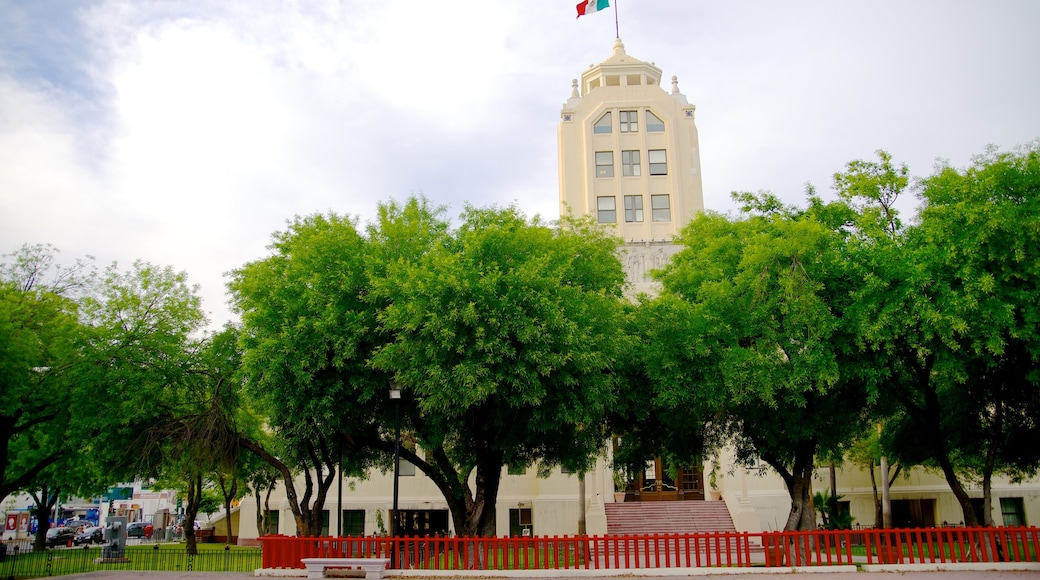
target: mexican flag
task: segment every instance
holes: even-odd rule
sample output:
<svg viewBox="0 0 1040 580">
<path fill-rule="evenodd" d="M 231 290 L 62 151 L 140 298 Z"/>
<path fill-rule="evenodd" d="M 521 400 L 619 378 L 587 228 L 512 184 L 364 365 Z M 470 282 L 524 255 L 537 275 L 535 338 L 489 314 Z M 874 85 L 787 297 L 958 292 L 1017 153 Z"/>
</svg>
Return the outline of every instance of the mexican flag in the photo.
<svg viewBox="0 0 1040 580">
<path fill-rule="evenodd" d="M 594 13 L 605 9 L 609 7 L 609 0 L 584 0 L 576 5 L 578 17 Z"/>
</svg>

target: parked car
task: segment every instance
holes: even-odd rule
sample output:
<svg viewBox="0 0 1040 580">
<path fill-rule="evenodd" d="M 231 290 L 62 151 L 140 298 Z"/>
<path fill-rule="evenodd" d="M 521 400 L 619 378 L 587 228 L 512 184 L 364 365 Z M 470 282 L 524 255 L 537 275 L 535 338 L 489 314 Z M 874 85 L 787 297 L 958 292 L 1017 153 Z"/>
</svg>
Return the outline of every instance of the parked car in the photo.
<svg viewBox="0 0 1040 580">
<path fill-rule="evenodd" d="M 73 539 L 73 544 L 78 545 L 98 543 L 99 544 L 104 542 L 104 528 L 95 526 L 91 526 L 82 529 Z"/>
<path fill-rule="evenodd" d="M 66 546 L 75 537 L 75 531 L 71 529 L 63 527 L 55 527 L 47 530 L 45 544 L 48 547 L 53 548 L 59 546 Z"/>
<path fill-rule="evenodd" d="M 77 533 L 86 527 L 90 527 L 95 525 L 94 523 L 88 520 L 84 519 L 72 519 L 66 521 L 63 526 L 68 529 L 72 530 Z"/>
<path fill-rule="evenodd" d="M 152 524 L 148 522 L 132 522 L 127 527 L 127 538 L 147 538 L 151 536 L 152 528 Z"/>
</svg>

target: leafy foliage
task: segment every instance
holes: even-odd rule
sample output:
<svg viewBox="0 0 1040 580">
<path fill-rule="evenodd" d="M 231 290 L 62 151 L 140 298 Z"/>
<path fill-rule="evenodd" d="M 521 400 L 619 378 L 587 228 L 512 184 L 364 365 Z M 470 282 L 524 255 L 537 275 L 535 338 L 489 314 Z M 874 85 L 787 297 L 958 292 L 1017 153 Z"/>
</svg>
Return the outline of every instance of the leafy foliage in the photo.
<svg viewBox="0 0 1040 580">
<path fill-rule="evenodd" d="M 1036 473 L 1040 458 L 1034 446 L 1027 448 L 1021 442 L 1035 440 L 1040 387 L 1036 361 L 1040 360 L 1040 340 L 1036 331 L 1040 317 L 1040 225 L 1040 148 L 1037 143 L 1014 153 L 987 152 L 962 171 L 944 166 L 922 182 L 920 192 L 923 205 L 916 224 L 885 239 L 867 237 L 854 256 L 867 281 L 856 297 L 863 310 L 861 325 L 862 340 L 885 374 L 877 384 L 884 397 L 898 402 L 898 409 L 889 420 L 884 440 L 891 453 L 908 463 L 929 463 L 940 467 L 962 507 L 966 524 L 977 523 L 962 478 L 974 473 L 982 476 L 985 498 L 989 500 L 989 480 L 996 471 L 1021 476 Z"/>
<path fill-rule="evenodd" d="M 502 465 L 557 464 L 582 467 L 603 442 L 602 419 L 613 399 L 615 382 L 609 372 L 618 356 L 623 275 L 614 254 L 618 243 L 587 222 L 577 221 L 555 226 L 527 219 L 515 209 L 466 209 L 456 230 L 424 199 L 412 198 L 404 204 L 381 204 L 378 220 L 362 235 L 352 220 L 333 214 L 294 219 L 288 230 L 275 236 L 272 256 L 237 270 L 231 286 L 244 321 L 245 366 L 251 387 L 280 442 L 283 457 L 293 458 L 298 466 L 309 455 L 315 475 L 326 473 L 336 445 L 345 444 L 350 462 L 359 470 L 393 448 L 393 408 L 386 394 L 392 379 L 403 387 L 401 402 L 405 434 L 418 444 L 419 453 L 404 449 L 405 457 L 437 482 L 451 508 L 458 534 L 494 533 L 494 502 Z M 471 491 L 469 477 L 476 470 L 477 488 Z"/>
<path fill-rule="evenodd" d="M 815 213 L 818 203 L 803 211 L 783 206 L 770 194 L 735 194 L 745 207 L 745 215 L 738 219 L 710 213 L 699 215 L 683 231 L 678 241 L 686 246 L 659 275 L 665 288 L 660 297 L 643 305 L 647 369 L 653 382 L 655 406 L 674 414 L 687 413 L 686 432 L 700 434 L 709 452 L 728 442 L 734 445 L 739 459 L 748 463 L 760 457 L 783 477 L 793 502 L 786 530 L 811 529 L 816 526 L 809 499 L 809 482 L 816 453 L 839 448 L 865 419 L 866 393 L 856 371 L 854 340 L 842 323 L 850 287 L 844 257 L 845 232 L 831 227 Z"/>
</svg>

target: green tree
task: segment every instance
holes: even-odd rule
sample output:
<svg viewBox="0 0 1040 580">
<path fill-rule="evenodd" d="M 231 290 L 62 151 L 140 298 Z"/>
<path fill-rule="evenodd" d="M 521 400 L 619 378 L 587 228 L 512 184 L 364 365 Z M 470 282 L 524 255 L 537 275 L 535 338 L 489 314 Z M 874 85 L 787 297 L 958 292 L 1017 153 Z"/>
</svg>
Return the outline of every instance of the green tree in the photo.
<svg viewBox="0 0 1040 580">
<path fill-rule="evenodd" d="M 56 265 L 56 250 L 49 246 L 23 246 L 18 251 L 5 255 L 0 268 L 0 391 L 4 404 L 0 412 L 0 500 L 17 490 L 39 489 L 41 474 L 69 454 L 76 434 L 72 427 L 78 392 L 88 388 L 75 380 L 74 373 L 84 360 L 81 344 L 87 329 L 80 323 L 78 306 L 75 298 L 91 281 L 89 265 L 81 260 L 70 267 Z"/>
<path fill-rule="evenodd" d="M 237 448 L 237 435 L 230 438 L 226 433 L 234 427 L 225 418 L 225 407 L 219 404 L 224 374 L 236 369 L 209 368 L 207 356 L 215 341 L 203 334 L 205 322 L 197 287 L 189 284 L 186 273 L 139 261 L 123 272 L 114 264 L 107 269 L 97 295 L 86 300 L 84 310 L 94 329 L 90 344 L 93 360 L 83 377 L 95 385 L 95 396 L 103 402 L 103 414 L 118 419 L 93 426 L 94 445 L 104 462 L 105 472 L 117 480 L 160 479 L 184 482 L 186 514 L 189 522 L 194 521 L 205 482 L 203 476 L 210 466 L 227 461 Z M 186 550 L 195 554 L 194 531 L 190 524 L 185 526 Z"/>
<path fill-rule="evenodd" d="M 922 207 L 915 224 L 888 237 L 866 236 L 855 256 L 866 282 L 857 300 L 865 307 L 861 319 L 865 342 L 887 374 L 877 384 L 882 396 L 898 402 L 899 410 L 886 424 L 885 440 L 889 449 L 907 463 L 934 463 L 942 472 L 963 509 L 965 524 L 979 523 L 962 480 L 975 474 L 984 481 L 984 523 L 990 523 L 990 479 L 997 471 L 1019 476 L 1035 473 L 1040 459 L 1037 449 L 1020 444 L 1037 436 L 1034 418 L 1039 408 L 1036 362 L 1040 356 L 1037 328 L 1040 287 L 1040 236 L 1036 217 L 1040 208 L 1040 166 L 1037 143 L 1014 153 L 988 152 L 963 171 L 943 166 L 921 184 Z"/>
<path fill-rule="evenodd" d="M 25 246 L 2 268 L 5 275 L 0 302 L 10 333 L 5 333 L 4 376 L 10 389 L 5 392 L 17 417 L 12 417 L 5 474 L 17 474 L 9 480 L 10 489 L 47 490 L 39 497 L 41 508 L 60 494 L 92 494 L 115 482 L 161 474 L 160 465 L 175 461 L 152 453 L 148 437 L 156 425 L 164 423 L 183 401 L 177 400 L 190 370 L 195 336 L 205 323 L 196 290 L 186 284 L 186 275 L 138 261 L 126 272 L 113 263 L 100 278 L 82 261 L 67 269 L 54 264 L 56 250 L 47 246 Z"/>
<path fill-rule="evenodd" d="M 238 329 L 227 325 L 222 331 L 195 342 L 180 381 L 172 385 L 165 410 L 144 433 L 139 454 L 145 462 L 144 468 L 178 483 L 185 496 L 185 520 L 189 523 L 184 528 L 187 553 L 197 553 L 193 523 L 199 512 L 204 510 L 207 494 L 219 489 L 221 499 L 227 504 L 241 495 L 238 489 L 245 463 L 239 450 L 244 424 L 248 429 L 249 421 L 243 421 L 243 395 L 240 381 L 240 353 L 238 349 Z M 228 535 L 230 539 L 230 508 L 228 508 Z"/>
<path fill-rule="evenodd" d="M 373 278 L 373 298 L 384 305 L 379 314 L 380 329 L 392 338 L 374 353 L 372 366 L 390 372 L 403 387 L 403 402 L 410 432 L 425 452 L 424 458 L 409 454 L 407 458 L 437 483 L 449 504 L 457 533 L 468 535 L 495 535 L 495 504 L 503 466 L 563 465 L 580 472 L 604 443 L 602 423 L 615 397 L 616 381 L 612 372 L 620 358 L 624 324 L 622 308 L 623 271 L 616 257 L 618 242 L 587 222 L 569 222 L 556 226 L 528 219 L 515 208 L 465 209 L 461 226 L 415 260 L 388 262 L 386 278 Z M 476 487 L 469 488 L 472 473 Z"/>
<path fill-rule="evenodd" d="M 614 395 L 610 369 L 617 357 L 622 272 L 614 254 L 618 243 L 583 221 L 556 227 L 523 217 L 516 209 L 466 209 L 462 225 L 452 231 L 440 210 L 415 197 L 403 204 L 380 204 L 378 218 L 362 236 L 352 219 L 333 215 L 294 219 L 286 232 L 276 234 L 271 256 L 235 271 L 231 287 L 244 321 L 245 362 L 251 388 L 266 402 L 263 409 L 283 457 L 296 461 L 280 469 L 293 505 L 291 467 L 310 457 L 314 477 L 320 481 L 315 512 L 319 514 L 339 444 L 346 448 L 344 473 L 361 473 L 380 452 L 384 468 L 394 447 L 394 410 L 387 393 L 392 378 L 402 385 L 403 432 L 417 443 L 417 450 L 402 449 L 402 456 L 435 481 L 449 505 L 457 534 L 495 534 L 494 506 L 502 465 L 559 464 L 581 467 L 602 442 L 602 415 Z M 301 534 L 315 528 L 294 509 Z"/>
<path fill-rule="evenodd" d="M 385 410 L 388 375 L 372 370 L 367 363 L 368 355 L 381 338 L 376 331 L 375 308 L 368 300 L 370 247 L 351 219 L 331 214 L 294 219 L 285 231 L 274 234 L 271 256 L 235 270 L 230 285 L 236 306 L 242 312 L 244 357 L 243 364 L 251 401 L 270 431 L 242 438 L 240 443 L 279 472 L 300 536 L 320 534 L 325 498 L 334 480 L 339 457 L 345 457 L 344 474 L 359 474 L 374 461 L 374 449 L 364 442 L 391 438 L 392 415 Z M 296 490 L 295 477 L 303 474 L 304 489 Z M 404 245 L 413 242 L 414 238 L 403 237 L 394 242 Z"/>
<path fill-rule="evenodd" d="M 686 247 L 657 275 L 664 285 L 661 295 L 643 306 L 646 367 L 652 381 L 654 405 L 674 414 L 684 411 L 689 418 L 683 433 L 701 434 L 709 452 L 733 444 L 739 462 L 751 462 L 760 457 L 783 478 L 792 502 L 785 530 L 816 529 L 810 487 L 816 454 L 834 452 L 863 426 L 867 397 L 855 354 L 855 340 L 843 323 L 850 287 L 844 251 L 848 233 L 844 228 L 849 209 L 844 205 L 829 206 L 812 197 L 806 211 L 782 205 L 772 194 L 733 194 L 744 206 L 738 219 L 712 213 L 700 214 L 684 229 L 676 241 Z M 687 441 L 676 438 L 673 445 L 681 446 Z"/>
</svg>

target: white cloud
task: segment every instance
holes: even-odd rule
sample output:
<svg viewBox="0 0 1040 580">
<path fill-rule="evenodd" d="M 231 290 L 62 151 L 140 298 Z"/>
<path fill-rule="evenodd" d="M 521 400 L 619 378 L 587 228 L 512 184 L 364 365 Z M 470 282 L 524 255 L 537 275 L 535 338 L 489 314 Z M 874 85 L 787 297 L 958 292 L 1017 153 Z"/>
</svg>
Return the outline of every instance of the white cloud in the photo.
<svg viewBox="0 0 1040 580">
<path fill-rule="evenodd" d="M 94 253 L 102 262 L 140 258 L 186 270 L 200 284 L 216 323 L 225 320 L 222 273 L 263 255 L 270 235 L 294 215 L 329 210 L 371 217 L 378 201 L 420 191 L 457 212 L 464 204 L 517 203 L 529 213 L 553 219 L 557 209 L 556 126 L 560 106 L 584 68 L 609 56 L 614 34 L 613 13 L 574 20 L 574 1 L 370 3 L 359 0 L 296 2 L 285 0 L 189 2 L 111 0 L 79 5 L 76 17 L 50 18 L 18 10 L 17 34 L 4 34 L 4 6 L 0 4 L 0 244 L 6 252 L 24 242 L 51 242 L 70 254 Z M 939 155 L 962 165 L 991 142 L 1009 148 L 1040 135 L 1039 79 L 1034 71 L 1040 40 L 1033 30 L 1040 4 L 1011 0 L 986 4 L 937 0 L 856 5 L 808 0 L 790 2 L 694 3 L 684 0 L 621 3 L 620 30 L 630 55 L 656 62 L 697 107 L 706 207 L 729 210 L 729 191 L 771 189 L 793 203 L 801 200 L 806 180 L 825 190 L 844 163 L 883 147 L 924 175 Z M 63 59 L 44 58 L 60 37 Z M 11 56 L 41 55 L 12 65 Z"/>
</svg>

